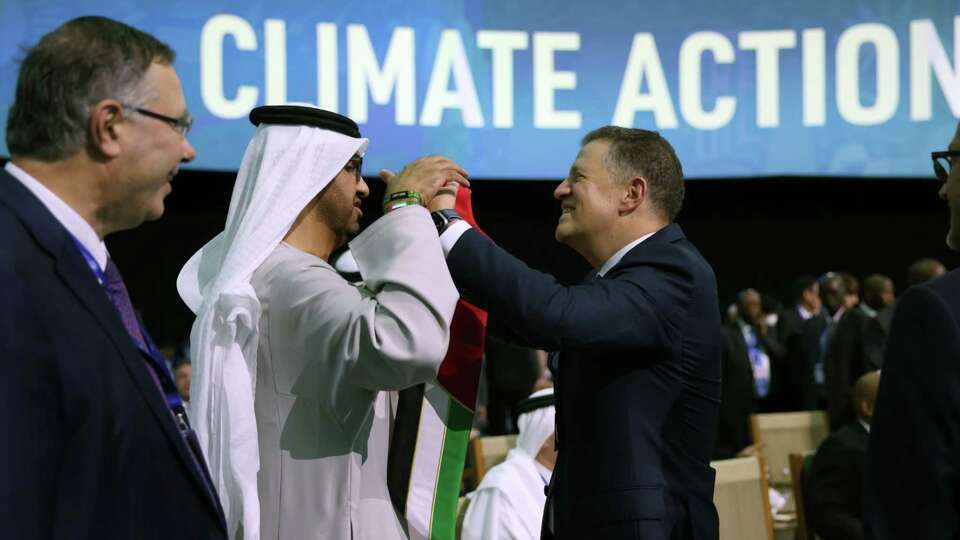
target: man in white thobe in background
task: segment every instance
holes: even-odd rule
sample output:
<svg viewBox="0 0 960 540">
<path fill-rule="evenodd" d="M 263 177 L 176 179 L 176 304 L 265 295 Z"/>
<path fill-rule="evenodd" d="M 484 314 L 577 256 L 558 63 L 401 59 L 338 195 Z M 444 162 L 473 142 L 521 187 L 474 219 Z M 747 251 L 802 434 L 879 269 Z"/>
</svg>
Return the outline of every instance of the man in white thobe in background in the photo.
<svg viewBox="0 0 960 540">
<path fill-rule="evenodd" d="M 483 478 L 476 491 L 468 495 L 469 501 L 462 530 L 462 540 L 539 540 L 545 500 L 544 487 L 549 484 L 556 458 L 556 452 L 554 444 L 555 412 L 552 387 L 536 392 L 517 405 L 519 434 L 516 447 L 509 452 L 505 461 L 492 468 Z"/>
<path fill-rule="evenodd" d="M 386 540 L 407 538 L 387 491 L 386 470 L 392 417 L 389 391 L 433 380 L 447 349 L 450 322 L 459 296 L 446 269 L 437 230 L 424 204 L 448 181 L 466 183 L 464 171 L 446 158 L 434 157 L 414 161 L 397 175 L 384 171 L 389 202 L 384 215 L 358 236 L 361 200 L 370 192 L 359 171 L 366 144 L 355 123 L 345 117 L 307 106 L 259 106 L 249 117 L 258 128 L 244 158 L 224 232 L 190 260 L 181 276 L 181 293 L 188 301 L 203 297 L 192 336 L 199 350 L 197 371 L 211 373 L 202 386 L 215 397 L 198 401 L 210 404 L 211 425 L 205 448 L 217 456 L 219 484 L 240 510 L 243 537 L 270 539 Z M 330 256 L 355 236 L 349 248 L 365 280 L 359 287 L 343 279 L 330 264 Z M 229 375 L 231 368 L 245 376 Z"/>
</svg>

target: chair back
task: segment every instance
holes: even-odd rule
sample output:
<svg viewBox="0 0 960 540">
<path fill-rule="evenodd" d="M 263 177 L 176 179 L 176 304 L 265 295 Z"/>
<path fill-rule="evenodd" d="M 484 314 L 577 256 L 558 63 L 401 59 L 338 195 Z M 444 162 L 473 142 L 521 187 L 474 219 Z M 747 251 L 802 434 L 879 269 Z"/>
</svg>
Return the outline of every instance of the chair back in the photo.
<svg viewBox="0 0 960 540">
<path fill-rule="evenodd" d="M 776 487 L 792 485 L 789 466 L 789 454 L 815 451 L 829 434 L 828 418 L 826 411 L 802 411 L 804 412 L 756 414 L 751 416 L 751 423 L 753 442 L 759 446 L 759 454 L 770 475 L 770 483 Z"/>
<path fill-rule="evenodd" d="M 476 485 L 478 485 L 487 471 L 494 466 L 504 461 L 508 452 L 516 446 L 517 435 L 503 435 L 499 436 L 480 437 L 472 439 L 469 446 L 469 460 L 473 467 Z"/>
<path fill-rule="evenodd" d="M 809 476 L 815 451 L 809 451 L 801 453 L 790 453 L 789 459 L 797 517 L 797 533 L 796 540 L 815 540 L 815 536 L 807 507 L 809 496 Z"/>
<path fill-rule="evenodd" d="M 718 512 L 720 529 L 719 540 L 773 540 L 773 523 L 769 503 L 766 480 L 757 457 L 749 457 L 715 461 L 710 464 L 716 471 L 714 502 Z"/>
</svg>

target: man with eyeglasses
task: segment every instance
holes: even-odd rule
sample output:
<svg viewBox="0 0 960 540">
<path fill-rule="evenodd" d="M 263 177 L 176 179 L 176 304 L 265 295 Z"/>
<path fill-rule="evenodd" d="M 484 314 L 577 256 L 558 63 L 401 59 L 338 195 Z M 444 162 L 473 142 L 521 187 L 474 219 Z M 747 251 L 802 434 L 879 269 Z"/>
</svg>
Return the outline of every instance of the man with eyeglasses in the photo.
<svg viewBox="0 0 960 540">
<path fill-rule="evenodd" d="M 249 115 L 256 129 L 240 166 L 225 228 L 186 264 L 177 282 L 182 299 L 198 315 L 191 334 L 194 376 L 191 404 L 201 420 L 197 427 L 223 500 L 231 537 L 236 530 L 259 532 L 262 540 L 330 539 L 385 540 L 408 538 L 387 488 L 388 453 L 395 409 L 389 392 L 434 380 L 446 352 L 458 294 L 447 269 L 435 224 L 424 206 L 447 181 L 467 184 L 465 172 L 451 160 L 436 156 L 416 160 L 395 176 L 385 170 L 384 215 L 360 233 L 361 203 L 370 193 L 360 167 L 368 142 L 351 119 L 307 105 L 258 106 Z M 334 267 L 333 256 L 348 244 L 364 283 L 349 283 Z"/>
<path fill-rule="evenodd" d="M 886 347 L 881 384 L 870 430 L 864 496 L 864 526 L 866 538 L 879 540 L 908 538 L 951 539 L 960 537 L 960 268 L 940 277 L 912 287 L 898 300 Z M 952 161 L 960 158 L 960 129 L 959 125 L 948 150 L 932 154 L 936 176 L 942 183 L 938 194 L 949 206 L 950 224 L 946 242 L 951 249 L 960 251 L 960 168 L 952 169 Z"/>
<path fill-rule="evenodd" d="M 195 158 L 195 151 L 185 137 L 191 121 L 174 63 L 175 52 L 154 37 L 122 23 L 101 17 L 82 17 L 69 21 L 41 38 L 22 60 L 14 102 L 9 111 L 6 138 L 12 159 L 0 174 L 0 279 L 3 303 L 0 313 L 0 427 L 0 538 L 227 538 L 220 502 L 169 368 L 133 308 L 130 297 L 103 241 L 107 235 L 159 218 L 179 165 Z"/>
</svg>

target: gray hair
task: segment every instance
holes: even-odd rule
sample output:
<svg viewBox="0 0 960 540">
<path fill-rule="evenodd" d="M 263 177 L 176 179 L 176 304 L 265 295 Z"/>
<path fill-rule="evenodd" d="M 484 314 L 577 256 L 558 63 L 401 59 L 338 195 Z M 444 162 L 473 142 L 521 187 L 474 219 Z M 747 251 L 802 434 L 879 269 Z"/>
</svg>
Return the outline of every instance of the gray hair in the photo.
<svg viewBox="0 0 960 540">
<path fill-rule="evenodd" d="M 610 142 L 610 148 L 605 158 L 605 165 L 613 180 L 622 183 L 635 176 L 641 176 L 647 180 L 650 195 L 653 206 L 662 212 L 669 221 L 673 221 L 681 209 L 685 192 L 682 167 L 671 145 L 657 132 L 640 129 L 606 126 L 592 131 L 585 136 L 581 142 L 582 146 L 596 140 L 604 140 Z"/>
<path fill-rule="evenodd" d="M 104 17 L 88 16 L 71 20 L 41 38 L 35 46 L 26 50 L 20 68 L 14 103 L 9 109 L 6 138 L 11 156 L 35 159 L 48 162 L 62 160 L 81 150 L 87 142 L 87 126 L 91 107 L 105 99 L 115 99 L 126 105 L 141 106 L 151 97 L 149 89 L 142 84 L 145 73 L 154 61 L 169 66 L 175 61 L 175 53 L 169 46 L 143 31 Z"/>
</svg>

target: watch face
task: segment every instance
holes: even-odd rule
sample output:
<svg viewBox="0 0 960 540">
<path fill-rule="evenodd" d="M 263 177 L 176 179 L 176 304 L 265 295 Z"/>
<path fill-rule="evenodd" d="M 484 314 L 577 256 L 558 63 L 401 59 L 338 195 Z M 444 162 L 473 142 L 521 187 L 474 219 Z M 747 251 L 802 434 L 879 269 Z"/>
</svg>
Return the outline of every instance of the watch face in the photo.
<svg viewBox="0 0 960 540">
<path fill-rule="evenodd" d="M 437 229 L 441 234 L 448 224 L 453 220 L 462 219 L 456 211 L 452 209 L 443 209 L 431 213 L 431 217 Z"/>
</svg>

